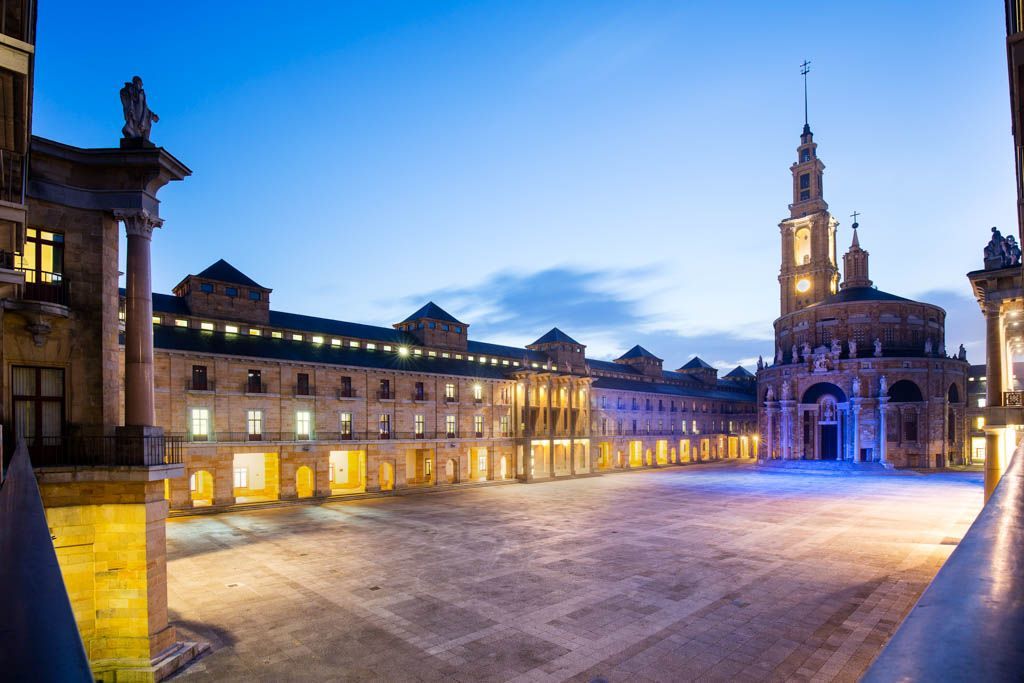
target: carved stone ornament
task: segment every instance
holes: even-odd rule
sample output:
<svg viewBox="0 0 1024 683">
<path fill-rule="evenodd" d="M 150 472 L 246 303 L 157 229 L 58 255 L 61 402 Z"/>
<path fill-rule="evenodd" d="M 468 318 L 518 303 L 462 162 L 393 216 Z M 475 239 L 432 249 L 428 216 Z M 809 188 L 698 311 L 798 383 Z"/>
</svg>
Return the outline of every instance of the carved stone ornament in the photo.
<svg viewBox="0 0 1024 683">
<path fill-rule="evenodd" d="M 163 226 L 163 220 L 152 214 L 147 209 L 131 209 L 129 210 L 115 210 L 114 215 L 117 220 L 124 223 L 127 236 L 137 236 L 151 239 L 153 229 Z"/>
</svg>

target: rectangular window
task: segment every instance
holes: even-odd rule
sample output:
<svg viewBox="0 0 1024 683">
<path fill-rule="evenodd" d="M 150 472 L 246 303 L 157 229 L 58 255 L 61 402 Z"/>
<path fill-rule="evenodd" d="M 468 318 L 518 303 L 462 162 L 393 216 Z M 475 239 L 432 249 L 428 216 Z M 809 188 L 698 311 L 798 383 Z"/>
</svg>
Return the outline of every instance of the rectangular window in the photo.
<svg viewBox="0 0 1024 683">
<path fill-rule="evenodd" d="M 248 295 L 249 299 L 253 301 L 261 301 L 261 292 L 252 290 L 249 290 Z"/>
<path fill-rule="evenodd" d="M 324 342 L 324 337 L 319 335 L 314 335 L 311 339 L 312 343 L 317 344 L 323 344 Z"/>
<path fill-rule="evenodd" d="M 201 330 L 206 331 L 212 331 L 216 328 L 212 322 L 201 322 L 200 326 Z"/>
<path fill-rule="evenodd" d="M 247 468 L 234 468 L 233 473 L 234 473 L 233 484 L 234 488 L 248 488 Z"/>
<path fill-rule="evenodd" d="M 274 339 L 282 339 L 284 334 L 280 331 L 272 331 L 270 336 Z"/>
<path fill-rule="evenodd" d="M 238 296 L 238 289 L 235 287 L 225 287 L 225 294 L 229 297 L 234 298 Z"/>
<path fill-rule="evenodd" d="M 247 375 L 247 384 L 246 389 L 247 393 L 263 393 L 263 387 L 261 377 L 261 370 L 257 369 L 249 369 Z"/>
<path fill-rule="evenodd" d="M 479 383 L 473 386 L 473 398 L 477 401 L 481 401 L 483 392 L 482 387 Z"/>
<path fill-rule="evenodd" d="M 420 401 L 425 400 L 425 388 L 424 383 L 420 381 L 415 383 L 414 390 L 414 394 L 413 399 Z"/>
<path fill-rule="evenodd" d="M 391 418 L 390 414 L 381 414 L 379 417 L 379 430 L 381 438 L 389 438 L 391 434 Z"/>
<path fill-rule="evenodd" d="M 302 396 L 306 396 L 310 395 L 310 388 L 309 373 L 297 373 L 297 377 L 296 394 Z"/>
<path fill-rule="evenodd" d="M 424 461 L 424 473 L 425 477 L 429 478 L 432 474 L 432 459 L 427 457 Z"/>
<path fill-rule="evenodd" d="M 509 436 L 511 435 L 509 426 L 510 422 L 509 416 L 505 415 L 500 417 L 500 428 L 502 436 Z"/>
<path fill-rule="evenodd" d="M 806 173 L 799 176 L 799 183 L 800 189 L 810 189 L 810 174 Z"/>
<path fill-rule="evenodd" d="M 263 432 L 262 431 L 263 415 L 261 410 L 247 410 L 247 433 L 249 441 L 261 441 Z"/>
<path fill-rule="evenodd" d="M 209 440 L 210 430 L 210 411 L 206 408 L 192 408 L 190 416 L 190 432 L 193 441 L 205 441 Z"/>
<path fill-rule="evenodd" d="M 379 390 L 378 397 L 381 399 L 388 400 L 393 398 L 391 391 L 391 385 L 389 379 L 381 379 L 379 382 Z"/>
<path fill-rule="evenodd" d="M 456 389 L 454 383 L 445 383 L 445 397 L 446 401 L 453 402 L 456 396 Z"/>
<path fill-rule="evenodd" d="M 250 336 L 261 336 L 261 330 L 257 328 L 249 328 L 248 332 Z"/>
<path fill-rule="evenodd" d="M 207 367 L 204 365 L 192 365 L 192 380 L 191 389 L 197 391 L 208 391 L 208 386 Z"/>
<path fill-rule="evenodd" d="M 347 412 L 342 412 L 340 416 L 340 432 L 343 437 L 351 437 L 352 433 L 352 414 Z"/>
<path fill-rule="evenodd" d="M 213 293 L 214 289 L 213 285 L 210 283 L 200 283 L 200 291 L 204 293 Z"/>
<path fill-rule="evenodd" d="M 414 416 L 414 433 L 418 438 L 422 438 L 424 434 L 425 422 L 424 415 L 418 414 Z"/>
<path fill-rule="evenodd" d="M 185 319 L 176 319 L 175 322 L 175 326 L 178 327 L 183 328 L 187 328 L 188 326 L 188 321 Z"/>
<path fill-rule="evenodd" d="M 294 341 L 302 341 L 304 337 L 300 334 L 295 334 L 293 333 L 290 338 Z"/>
<path fill-rule="evenodd" d="M 296 440 L 310 440 L 312 432 L 312 411 L 302 410 L 296 412 Z"/>
<path fill-rule="evenodd" d="M 474 418 L 474 432 L 477 438 L 482 438 L 484 430 L 484 418 L 480 415 L 475 415 Z"/>
<path fill-rule="evenodd" d="M 453 415 L 446 415 L 445 420 L 446 433 L 448 438 L 453 438 L 457 435 L 456 417 Z"/>
<path fill-rule="evenodd" d="M 239 328 L 237 326 L 233 325 L 225 325 L 225 332 L 229 334 L 236 334 L 239 332 Z"/>
<path fill-rule="evenodd" d="M 349 376 L 341 376 L 340 396 L 343 397 L 350 398 L 354 396 L 352 385 L 352 378 Z"/>
<path fill-rule="evenodd" d="M 64 370 L 57 368 L 14 366 L 12 370 L 12 394 L 16 435 L 25 438 L 28 446 L 47 445 L 44 440 L 51 439 L 55 441 L 61 436 L 64 430 Z"/>
</svg>

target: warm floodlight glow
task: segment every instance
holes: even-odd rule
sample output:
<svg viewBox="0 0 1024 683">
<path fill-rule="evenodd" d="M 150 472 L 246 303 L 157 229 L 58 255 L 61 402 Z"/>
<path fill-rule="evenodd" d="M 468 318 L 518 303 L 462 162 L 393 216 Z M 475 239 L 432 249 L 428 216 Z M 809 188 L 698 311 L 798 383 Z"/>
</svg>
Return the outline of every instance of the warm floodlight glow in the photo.
<svg viewBox="0 0 1024 683">
<path fill-rule="evenodd" d="M 811 284 L 809 279 L 805 278 L 800 280 L 796 283 L 796 290 L 802 293 L 807 292 L 810 288 Z"/>
<path fill-rule="evenodd" d="M 408 347 L 406 347 L 402 346 L 398 348 L 398 352 L 399 356 L 405 357 L 409 355 L 409 351 Z"/>
</svg>

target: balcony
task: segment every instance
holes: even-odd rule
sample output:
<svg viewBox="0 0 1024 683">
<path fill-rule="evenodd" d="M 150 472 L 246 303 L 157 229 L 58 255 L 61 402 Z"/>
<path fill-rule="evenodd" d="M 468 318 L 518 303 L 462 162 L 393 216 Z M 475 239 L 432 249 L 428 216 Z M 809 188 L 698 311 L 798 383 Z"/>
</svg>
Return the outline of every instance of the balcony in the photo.
<svg viewBox="0 0 1024 683">
<path fill-rule="evenodd" d="M 414 391 L 411 396 L 411 400 L 415 402 L 424 402 L 428 400 L 427 395 L 425 391 Z"/>
<path fill-rule="evenodd" d="M 267 385 L 259 381 L 253 380 L 248 380 L 243 386 L 243 392 L 247 394 L 264 394 L 268 393 Z"/>
<path fill-rule="evenodd" d="M 191 392 L 211 392 L 215 391 L 215 384 L 212 380 L 204 379 L 201 380 L 197 379 L 193 379 L 186 383 L 185 390 Z"/>
<path fill-rule="evenodd" d="M 376 396 L 378 400 L 387 401 L 391 401 L 395 400 L 395 394 L 389 389 L 382 389 L 378 390 Z"/>
<path fill-rule="evenodd" d="M 294 396 L 302 398 L 313 398 L 316 394 L 315 387 L 311 387 L 308 385 L 296 385 L 294 391 Z"/>
<path fill-rule="evenodd" d="M 37 302 L 67 306 L 69 301 L 67 279 L 60 273 L 40 272 L 20 269 L 25 275 L 25 282 L 22 293 L 22 298 L 27 301 Z"/>
<path fill-rule="evenodd" d="M 445 400 L 444 398 L 445 403 L 457 403 L 458 401 L 458 397 L 456 396 L 445 396 Z"/>
<path fill-rule="evenodd" d="M 352 399 L 357 397 L 356 391 L 350 386 L 343 386 L 337 390 L 336 398 L 341 399 Z"/>
<path fill-rule="evenodd" d="M 134 466 L 143 467 L 182 463 L 182 437 L 169 435 L 137 437 L 65 435 L 63 436 L 33 437 L 25 440 L 34 467 L 99 466 Z M 13 440 L 6 435 L 14 435 L 13 428 L 4 428 L 5 448 L 13 449 Z"/>
<path fill-rule="evenodd" d="M 482 404 L 485 400 L 481 397 L 474 397 L 473 399 L 473 403 L 476 404 Z"/>
<path fill-rule="evenodd" d="M 24 204 L 23 188 L 24 168 L 24 155 L 10 150 L 0 149 L 0 200 L 17 204 Z"/>
</svg>

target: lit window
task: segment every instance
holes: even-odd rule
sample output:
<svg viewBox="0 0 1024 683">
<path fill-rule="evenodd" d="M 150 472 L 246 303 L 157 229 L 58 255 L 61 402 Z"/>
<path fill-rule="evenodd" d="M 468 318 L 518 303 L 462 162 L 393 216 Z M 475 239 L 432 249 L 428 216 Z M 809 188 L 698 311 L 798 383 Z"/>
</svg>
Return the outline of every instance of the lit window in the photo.
<svg viewBox="0 0 1024 683">
<path fill-rule="evenodd" d="M 471 355 L 469 355 L 468 357 L 467 355 L 467 360 L 471 362 L 475 360 L 475 357 Z"/>
<path fill-rule="evenodd" d="M 460 360 L 462 360 L 463 357 L 462 354 L 455 354 L 455 359 Z"/>
<path fill-rule="evenodd" d="M 423 351 L 420 349 L 414 349 L 413 354 L 417 356 L 421 356 L 423 355 Z"/>
<path fill-rule="evenodd" d="M 249 328 L 248 333 L 251 336 L 260 336 L 262 335 L 262 331 L 260 329 L 256 328 Z"/>
<path fill-rule="evenodd" d="M 448 415 L 445 417 L 446 433 L 448 437 L 452 437 L 456 436 L 457 431 L 456 424 L 456 417 L 453 415 Z"/>
<path fill-rule="evenodd" d="M 519 367 L 520 363 L 517 361 L 513 361 L 513 363 L 512 363 L 514 367 Z"/>
<path fill-rule="evenodd" d="M 302 341 L 303 339 L 303 335 L 299 334 L 295 334 L 293 333 L 290 338 L 294 341 Z"/>
<path fill-rule="evenodd" d="M 376 344 L 372 343 L 367 343 L 365 349 L 366 347 L 366 350 L 372 351 L 376 349 Z"/>
<path fill-rule="evenodd" d="M 312 423 L 312 411 L 302 410 L 296 412 L 296 438 L 299 440 L 306 440 L 310 439 Z"/>
<path fill-rule="evenodd" d="M 451 356 L 449 353 L 445 352 L 444 351 L 441 355 L 441 357 L 445 359 L 449 359 Z"/>
<path fill-rule="evenodd" d="M 210 412 L 208 408 L 193 408 L 191 411 L 190 428 L 191 426 L 191 434 L 194 440 L 208 440 L 210 427 Z"/>
<path fill-rule="evenodd" d="M 979 429 L 983 429 L 985 425 L 985 418 L 982 416 L 980 416 L 976 418 L 976 428 Z"/>
<path fill-rule="evenodd" d="M 342 343 L 341 339 L 336 338 L 332 338 L 330 344 L 331 342 L 331 346 L 336 347 L 340 347 Z"/>
<path fill-rule="evenodd" d="M 536 368 L 535 369 L 539 367 L 538 364 L 539 363 L 534 362 L 532 363 L 531 364 L 532 368 Z"/>
<path fill-rule="evenodd" d="M 352 340 L 354 341 L 349 341 L 349 344 L 348 344 L 350 348 L 359 348 L 359 343 L 360 342 Z"/>
<path fill-rule="evenodd" d="M 153 324 L 160 324 L 162 319 L 158 316 L 153 315 L 152 320 Z"/>
<path fill-rule="evenodd" d="M 350 413 L 344 412 L 340 414 L 340 427 L 341 435 L 345 437 L 350 437 L 352 433 L 352 414 Z"/>
<path fill-rule="evenodd" d="M 316 335 L 311 338 L 312 343 L 317 344 L 323 344 L 324 342 L 324 337 L 322 336 Z"/>
<path fill-rule="evenodd" d="M 225 325 L 225 332 L 231 334 L 237 334 L 239 330 L 238 326 L 232 325 Z"/>
<path fill-rule="evenodd" d="M 482 386 L 479 384 L 475 384 L 473 387 L 473 396 L 474 400 L 482 400 Z"/>
<path fill-rule="evenodd" d="M 283 333 L 279 331 L 272 331 L 271 334 L 272 338 L 278 339 L 282 339 L 283 337 Z"/>
<path fill-rule="evenodd" d="M 380 414 L 379 419 L 379 433 L 381 437 L 389 437 L 391 433 L 391 414 Z"/>
<path fill-rule="evenodd" d="M 502 360 L 502 364 L 503 366 L 507 366 L 511 363 L 507 360 Z"/>
<path fill-rule="evenodd" d="M 262 411 L 258 410 L 247 410 L 247 433 L 251 440 L 258 440 L 253 437 L 262 437 L 262 424 L 263 418 Z"/>
<path fill-rule="evenodd" d="M 491 362 L 492 365 L 496 365 L 498 363 L 498 359 L 496 358 L 491 358 L 490 362 Z"/>
<path fill-rule="evenodd" d="M 174 324 L 178 327 L 187 328 L 188 326 L 188 321 L 184 319 L 176 319 Z"/>
<path fill-rule="evenodd" d="M 406 347 L 399 347 L 398 349 L 398 353 L 399 355 L 404 357 L 409 355 L 409 349 Z"/>
<path fill-rule="evenodd" d="M 414 416 L 414 434 L 417 436 L 422 436 L 424 433 L 425 419 L 424 415 L 418 414 Z"/>
<path fill-rule="evenodd" d="M 986 407 L 986 398 L 978 398 L 977 401 L 977 407 L 982 408 Z"/>
<path fill-rule="evenodd" d="M 474 418 L 474 430 L 475 434 L 482 436 L 484 428 L 483 424 L 483 419 L 484 419 L 482 415 L 475 415 Z"/>
<path fill-rule="evenodd" d="M 455 383 L 445 383 L 445 399 L 455 399 Z"/>
<path fill-rule="evenodd" d="M 384 345 L 382 348 L 383 351 L 388 352 L 392 351 L 392 346 L 390 345 Z"/>
<path fill-rule="evenodd" d="M 428 351 L 428 357 L 436 357 L 437 355 L 438 354 L 434 351 Z"/>
<path fill-rule="evenodd" d="M 424 461 L 424 472 L 425 476 L 429 478 L 432 474 L 432 459 L 427 457 Z"/>
<path fill-rule="evenodd" d="M 214 324 L 210 322 L 202 322 L 201 325 L 201 329 L 207 331 L 213 331 L 214 329 Z"/>
<path fill-rule="evenodd" d="M 479 362 L 484 363 L 488 362 L 487 361 L 487 359 L 485 356 L 481 356 L 480 358 L 479 356 Z"/>
<path fill-rule="evenodd" d="M 247 468 L 234 468 L 234 479 L 233 484 L 235 488 L 248 488 L 247 479 Z"/>
</svg>

